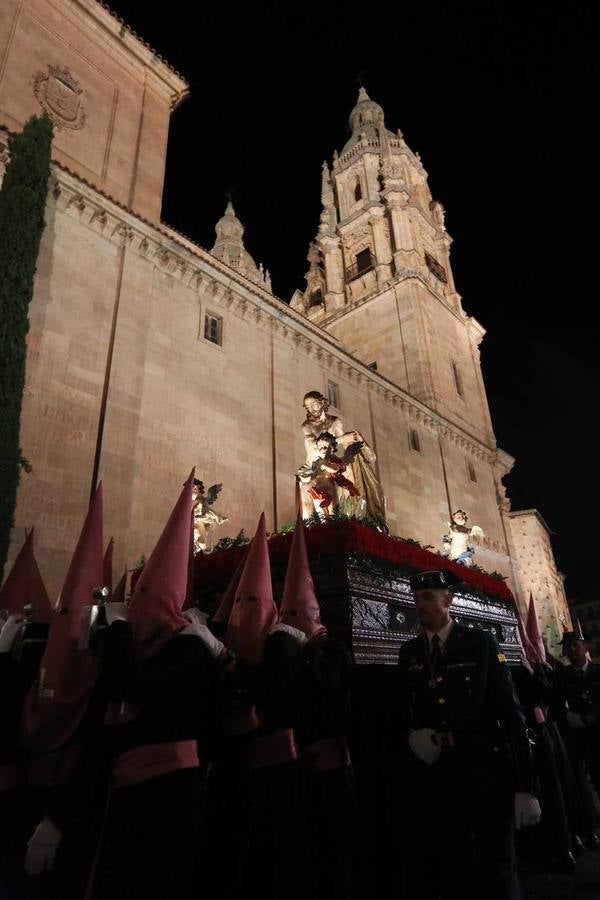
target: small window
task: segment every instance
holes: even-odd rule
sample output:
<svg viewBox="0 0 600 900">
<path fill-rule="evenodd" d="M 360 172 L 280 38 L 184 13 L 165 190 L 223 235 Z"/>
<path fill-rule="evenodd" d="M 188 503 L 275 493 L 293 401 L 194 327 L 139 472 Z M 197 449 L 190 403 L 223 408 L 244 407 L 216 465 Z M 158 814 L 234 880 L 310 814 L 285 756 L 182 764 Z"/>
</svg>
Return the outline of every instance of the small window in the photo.
<svg viewBox="0 0 600 900">
<path fill-rule="evenodd" d="M 338 409 L 339 409 L 339 395 L 338 386 L 332 382 L 328 382 L 328 399 L 329 405 Z"/>
<path fill-rule="evenodd" d="M 222 344 L 222 318 L 216 316 L 210 313 L 206 313 L 204 323 L 204 335 L 205 339 L 215 344 L 220 345 Z"/>
<path fill-rule="evenodd" d="M 311 308 L 317 306 L 322 305 L 323 301 L 321 289 L 316 289 L 318 290 L 313 291 L 310 295 L 309 305 Z"/>
<path fill-rule="evenodd" d="M 468 459 L 467 462 L 467 466 L 469 478 L 471 482 L 477 483 L 477 474 L 474 465 L 472 461 Z"/>
<path fill-rule="evenodd" d="M 446 273 L 443 267 L 432 255 L 425 251 L 425 263 L 434 276 L 440 281 L 445 284 L 447 284 L 447 278 Z"/>
<path fill-rule="evenodd" d="M 378 370 L 378 366 L 376 361 L 371 362 L 373 363 L 368 364 L 368 368 L 374 371 L 376 371 Z"/>
<path fill-rule="evenodd" d="M 455 386 L 457 392 L 459 396 L 464 397 L 463 390 L 462 381 L 459 369 L 455 362 L 452 362 L 452 368 Z"/>
<path fill-rule="evenodd" d="M 362 191 L 360 183 L 360 181 L 357 181 L 354 192 L 354 197 L 356 202 L 362 199 Z"/>
<path fill-rule="evenodd" d="M 372 267 L 371 251 L 369 247 L 357 253 L 356 259 L 357 273 L 360 274 L 371 269 Z"/>
<path fill-rule="evenodd" d="M 410 430 L 410 443 L 411 449 L 417 452 L 421 451 L 419 436 L 417 430 Z"/>
</svg>

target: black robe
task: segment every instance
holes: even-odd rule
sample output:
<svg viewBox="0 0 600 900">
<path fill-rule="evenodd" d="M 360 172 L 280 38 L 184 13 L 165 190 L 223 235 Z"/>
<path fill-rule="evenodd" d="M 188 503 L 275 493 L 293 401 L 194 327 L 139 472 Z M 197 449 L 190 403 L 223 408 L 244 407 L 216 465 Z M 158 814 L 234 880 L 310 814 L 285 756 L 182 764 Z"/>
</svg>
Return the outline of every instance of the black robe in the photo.
<svg viewBox="0 0 600 900">
<path fill-rule="evenodd" d="M 308 896 L 332 900 L 344 900 L 352 894 L 352 861 L 355 848 L 357 817 L 357 802 L 354 772 L 349 755 L 347 761 L 340 757 L 339 764 L 322 772 L 312 762 L 311 749 L 323 741 L 329 740 L 340 747 L 347 744 L 349 729 L 352 662 L 347 648 L 339 641 L 329 636 L 307 644 L 303 649 L 304 667 L 302 690 L 302 708 L 297 731 L 303 755 L 303 770 L 307 852 L 307 880 Z"/>
<path fill-rule="evenodd" d="M 202 811 L 202 767 L 191 767 L 176 770 L 123 787 L 112 788 L 94 897 L 103 900 L 187 900 L 196 869 L 201 864 L 199 843 Z M 131 704 L 136 710 L 131 721 L 105 726 L 104 738 L 111 767 L 124 752 L 147 745 L 196 740 L 205 730 L 205 709 L 210 707 L 215 686 L 215 664 L 201 639 L 194 635 L 175 635 L 149 658 L 136 662 L 130 626 L 126 623 L 114 623 L 109 630 L 113 639 L 106 646 L 103 673 L 110 702 Z"/>
<path fill-rule="evenodd" d="M 0 694 L 2 698 L 0 737 L 0 765 L 17 772 L 16 786 L 0 791 L 0 896 L 18 900 L 44 896 L 42 885 L 35 885 L 24 871 L 23 862 L 27 841 L 43 815 L 44 791 L 30 788 L 27 783 L 27 755 L 21 745 L 21 718 L 24 702 L 39 669 L 39 664 L 44 652 L 49 629 L 48 625 L 33 623 L 25 626 L 16 639 L 10 652 L 0 654 Z"/>
<path fill-rule="evenodd" d="M 249 822 L 249 848 L 244 889 L 244 896 L 251 898 L 260 896 L 268 900 L 279 900 L 283 895 L 292 900 L 306 896 L 304 883 L 305 839 L 302 797 L 302 780 L 299 759 L 291 759 L 277 764 L 255 767 L 254 742 L 281 732 L 297 731 L 303 672 L 302 652 L 299 643 L 285 632 L 277 632 L 267 638 L 261 663 L 256 673 L 256 705 L 261 724 L 248 746 L 250 807 Z"/>
</svg>

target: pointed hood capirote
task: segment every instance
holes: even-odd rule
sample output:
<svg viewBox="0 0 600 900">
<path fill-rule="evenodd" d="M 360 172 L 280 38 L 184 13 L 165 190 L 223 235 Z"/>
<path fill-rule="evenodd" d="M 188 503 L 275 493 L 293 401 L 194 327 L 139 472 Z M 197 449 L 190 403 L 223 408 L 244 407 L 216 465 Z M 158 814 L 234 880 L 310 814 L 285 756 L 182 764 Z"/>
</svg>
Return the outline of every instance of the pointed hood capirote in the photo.
<svg viewBox="0 0 600 900">
<path fill-rule="evenodd" d="M 297 519 L 290 551 L 280 611 L 280 621 L 284 624 L 292 626 L 302 631 L 308 639 L 326 634 L 326 629 L 320 619 L 320 606 L 314 589 L 314 585 L 310 569 L 303 522 L 301 512 L 299 512 Z"/>
<path fill-rule="evenodd" d="M 33 544 L 33 527 L 26 538 L 0 591 L 0 609 L 5 609 L 10 614 L 23 614 L 24 608 L 29 607 L 31 620 L 38 623 L 50 623 L 53 611 L 34 553 Z"/>
<path fill-rule="evenodd" d="M 137 582 L 130 602 L 128 618 L 132 628 L 136 655 L 139 659 L 154 655 L 169 640 L 189 624 L 182 611 L 187 595 L 188 583 L 192 498 L 194 475 L 193 469 L 173 509 L 165 527 Z"/>
<path fill-rule="evenodd" d="M 258 665 L 261 659 L 266 639 L 270 630 L 277 620 L 277 611 L 273 597 L 264 511 L 260 517 L 256 532 L 249 548 L 235 593 L 235 599 L 232 607 L 224 640 L 225 645 L 242 659 L 253 665 Z"/>
<path fill-rule="evenodd" d="M 45 651 L 41 661 L 38 679 L 31 689 L 23 711 L 23 728 L 27 743 L 36 749 L 49 750 L 58 748 L 72 736 L 85 712 L 96 678 L 96 659 L 89 647 L 81 650 L 79 645 L 85 608 L 94 605 L 93 591 L 103 584 L 103 520 L 102 487 L 99 485 L 89 509 L 61 591 L 56 611 L 53 615 Z"/>
</svg>

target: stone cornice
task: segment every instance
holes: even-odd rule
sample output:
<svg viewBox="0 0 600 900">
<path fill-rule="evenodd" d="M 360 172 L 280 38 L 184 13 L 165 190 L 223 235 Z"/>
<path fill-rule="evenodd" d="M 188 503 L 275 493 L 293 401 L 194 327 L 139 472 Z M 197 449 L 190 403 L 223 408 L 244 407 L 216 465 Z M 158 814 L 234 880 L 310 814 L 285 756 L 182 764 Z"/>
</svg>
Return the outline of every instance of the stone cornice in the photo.
<svg viewBox="0 0 600 900">
<path fill-rule="evenodd" d="M 518 510 L 509 512 L 509 518 L 517 518 L 521 516 L 534 517 L 538 520 L 549 536 L 553 533 L 537 509 L 533 508 L 534 509 Z"/>
<path fill-rule="evenodd" d="M 125 209 L 61 166 L 53 162 L 53 180 L 50 203 L 55 203 L 57 212 L 77 219 L 83 227 L 91 229 L 111 243 L 121 246 L 151 262 L 157 269 L 203 297 L 209 296 L 211 303 L 255 323 L 261 329 L 267 328 L 294 347 L 353 383 L 366 389 L 404 415 L 408 423 L 419 425 L 442 437 L 475 457 L 492 465 L 497 464 L 499 451 L 472 436 L 378 373 L 372 370 L 344 350 L 333 336 L 263 289 L 246 279 L 172 228 L 164 225 L 156 226 Z"/>
<path fill-rule="evenodd" d="M 94 0 L 70 0 L 70 5 L 75 9 L 79 8 L 83 14 L 94 19 L 99 26 L 112 35 L 116 42 L 145 66 L 152 70 L 171 92 L 171 108 L 175 109 L 189 94 L 189 85 L 182 75 L 129 26 L 123 19 L 113 12 L 108 4 Z"/>
</svg>

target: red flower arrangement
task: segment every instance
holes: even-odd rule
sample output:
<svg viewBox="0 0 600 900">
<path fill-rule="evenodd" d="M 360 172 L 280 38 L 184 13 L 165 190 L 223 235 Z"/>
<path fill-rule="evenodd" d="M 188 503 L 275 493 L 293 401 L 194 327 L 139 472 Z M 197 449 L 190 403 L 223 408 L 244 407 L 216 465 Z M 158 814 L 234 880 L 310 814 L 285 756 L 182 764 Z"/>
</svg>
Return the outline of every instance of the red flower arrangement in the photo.
<svg viewBox="0 0 600 900">
<path fill-rule="evenodd" d="M 482 571 L 462 566 L 420 547 L 415 543 L 391 537 L 354 521 L 350 520 L 309 527 L 306 531 L 307 547 L 310 559 L 332 556 L 369 556 L 387 563 L 415 571 L 448 570 L 456 574 L 466 586 L 513 603 L 513 595 L 505 582 Z M 236 546 L 225 550 L 197 556 L 195 560 L 195 583 L 202 586 L 214 581 L 223 581 L 232 575 L 244 550 L 244 546 Z M 268 541 L 270 561 L 272 565 L 285 564 L 288 558 L 293 532 L 271 536 Z"/>
</svg>

